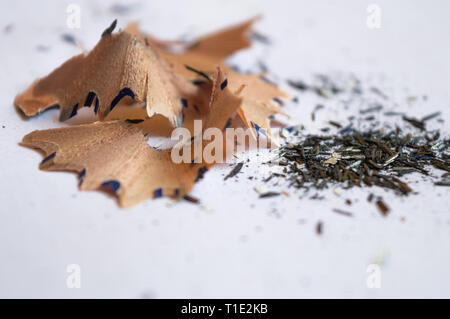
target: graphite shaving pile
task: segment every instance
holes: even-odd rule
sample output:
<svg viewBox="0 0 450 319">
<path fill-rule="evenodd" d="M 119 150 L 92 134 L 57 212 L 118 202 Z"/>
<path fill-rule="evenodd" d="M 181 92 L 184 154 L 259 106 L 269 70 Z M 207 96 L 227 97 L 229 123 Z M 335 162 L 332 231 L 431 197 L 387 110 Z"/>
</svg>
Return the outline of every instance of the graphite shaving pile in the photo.
<svg viewBox="0 0 450 319">
<path fill-rule="evenodd" d="M 279 153 L 278 165 L 284 166 L 283 174 L 276 174 L 289 180 L 292 187 L 308 189 L 310 188 L 323 189 L 327 187 L 329 183 L 342 183 L 344 190 L 356 186 L 376 186 L 391 189 L 402 195 L 408 195 L 413 189 L 399 178 L 414 171 L 428 176 L 427 166 L 431 166 L 445 171 L 441 181 L 434 183 L 440 186 L 450 186 L 450 156 L 446 152 L 450 145 L 450 139 L 440 140 L 438 134 L 430 137 L 425 133 L 420 135 L 404 134 L 398 130 L 385 132 L 381 130 L 362 132 L 353 132 L 348 134 L 323 136 L 311 135 L 296 143 L 288 143 L 280 148 Z"/>
<path fill-rule="evenodd" d="M 439 118 L 442 113 L 436 112 L 419 119 L 397 111 L 397 104 L 390 100 L 389 96 L 376 87 L 364 87 L 360 80 L 352 77 L 350 86 L 348 78 L 344 81 L 333 81 L 330 76 L 320 75 L 316 84 L 311 85 L 301 81 L 288 81 L 289 85 L 298 90 L 315 94 L 325 103 L 329 101 L 340 103 L 347 108 L 351 104 L 364 107 L 358 111 L 353 110 L 348 118 L 349 124 L 343 125 L 336 121 L 327 121 L 328 125 L 320 130 L 323 134 L 308 134 L 302 125 L 288 127 L 280 130 L 280 135 L 286 141 L 276 152 L 276 157 L 267 164 L 279 166 L 263 182 L 278 185 L 280 180 L 284 180 L 289 188 L 302 190 L 306 193 L 311 190 L 323 190 L 330 187 L 336 190 L 358 187 L 378 187 L 395 193 L 400 196 L 415 194 L 414 188 L 402 177 L 407 174 L 418 173 L 431 180 L 437 186 L 450 186 L 450 139 L 441 137 L 440 130 L 427 130 L 428 121 Z M 380 196 L 376 198 L 370 191 L 367 201 L 371 202 L 375 199 L 375 203 L 378 209 L 383 215 L 387 215 L 389 208 Z M 270 190 L 265 187 L 254 188 L 262 198 L 277 196 L 286 193 Z M 322 104 L 317 104 L 311 115 L 311 119 L 315 122 L 316 112 L 326 107 Z M 379 121 L 383 117 L 388 118 L 397 117 L 401 120 L 383 122 Z M 407 103 L 413 103 L 417 98 L 408 96 Z M 334 210 L 339 213 L 351 216 L 351 213 L 341 210 Z M 323 198 L 317 194 L 310 198 L 317 199 Z M 338 130 L 335 134 L 329 134 L 332 129 Z M 404 130 L 398 127 L 403 124 Z M 423 96 L 424 102 L 428 98 Z"/>
</svg>

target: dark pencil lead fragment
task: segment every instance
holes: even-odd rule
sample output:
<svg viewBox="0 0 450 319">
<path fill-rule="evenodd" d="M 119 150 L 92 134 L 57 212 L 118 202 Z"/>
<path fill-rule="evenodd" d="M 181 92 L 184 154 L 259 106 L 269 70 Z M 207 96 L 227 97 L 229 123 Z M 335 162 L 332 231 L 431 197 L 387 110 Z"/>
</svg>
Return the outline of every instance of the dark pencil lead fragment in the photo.
<svg viewBox="0 0 450 319">
<path fill-rule="evenodd" d="M 287 83 L 292 87 L 299 90 L 304 91 L 309 89 L 309 86 L 305 83 L 301 81 L 288 80 Z"/>
<path fill-rule="evenodd" d="M 276 97 L 275 97 L 272 99 L 280 105 L 283 105 L 283 101 L 280 99 Z"/>
<path fill-rule="evenodd" d="M 243 162 L 239 163 L 231 170 L 231 172 L 226 176 L 225 176 L 224 180 L 228 180 L 226 179 L 233 177 L 238 174 L 241 170 L 244 164 Z"/>
<path fill-rule="evenodd" d="M 190 195 L 186 195 L 182 197 L 184 198 L 183 199 L 194 204 L 199 204 L 200 202 L 201 201 L 197 198 Z"/>
<path fill-rule="evenodd" d="M 425 130 L 425 125 L 424 121 L 421 121 L 414 118 L 410 118 L 406 116 L 402 116 L 403 120 L 407 122 L 413 126 L 423 131 Z"/>
<path fill-rule="evenodd" d="M 197 174 L 197 178 L 196 176 L 195 182 L 197 182 L 203 178 L 205 173 L 207 172 L 208 168 L 205 166 L 203 166 L 199 168 Z"/>
<path fill-rule="evenodd" d="M 259 198 L 266 198 L 275 197 L 281 195 L 281 193 L 272 191 L 267 191 L 269 192 L 266 192 L 262 194 L 260 194 Z"/>
<path fill-rule="evenodd" d="M 437 117 L 441 115 L 441 112 L 437 112 L 433 113 L 424 117 L 423 117 L 421 121 L 424 122 L 428 121 Z"/>
<path fill-rule="evenodd" d="M 117 24 L 117 19 L 115 19 L 107 29 L 105 29 L 101 36 L 102 38 L 107 36 L 111 35 L 111 34 L 114 30 Z"/>
<path fill-rule="evenodd" d="M 76 41 L 75 37 L 73 35 L 66 33 L 65 33 L 61 35 L 62 40 L 70 44 L 75 45 L 77 44 Z"/>
<path fill-rule="evenodd" d="M 255 31 L 253 31 L 250 35 L 253 40 L 260 42 L 264 44 L 269 45 L 271 42 L 269 38 L 265 35 L 262 34 Z"/>
<path fill-rule="evenodd" d="M 333 212 L 337 213 L 341 215 L 349 217 L 353 217 L 353 214 L 350 212 L 344 210 L 338 209 L 335 208 L 334 210 L 333 208 Z"/>
</svg>

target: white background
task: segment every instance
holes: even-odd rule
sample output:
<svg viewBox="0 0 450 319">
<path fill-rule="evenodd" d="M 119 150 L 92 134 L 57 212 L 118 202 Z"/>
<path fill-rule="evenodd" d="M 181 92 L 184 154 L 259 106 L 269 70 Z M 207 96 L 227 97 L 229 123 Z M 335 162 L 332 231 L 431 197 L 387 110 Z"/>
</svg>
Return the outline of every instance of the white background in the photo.
<svg viewBox="0 0 450 319">
<path fill-rule="evenodd" d="M 173 38 L 182 35 L 195 36 L 262 13 L 265 17 L 255 28 L 272 39 L 272 46 L 260 46 L 233 57 L 233 61 L 245 68 L 254 68 L 256 59 L 262 59 L 279 78 L 307 78 L 318 72 L 352 72 L 364 80 L 375 82 L 397 100 L 397 110 L 409 112 L 419 118 L 434 111 L 442 111 L 443 124 L 430 123 L 448 135 L 450 95 L 450 3 L 446 1 L 376 1 L 382 10 L 381 29 L 371 31 L 366 25 L 368 1 L 151 1 L 133 2 L 132 10 L 124 15 L 114 14 L 108 1 L 1 1 L 1 28 L 11 25 L 10 32 L 1 31 L 0 70 L 0 147 L 0 297 L 94 297 L 159 298 L 250 297 L 254 298 L 345 297 L 450 297 L 450 201 L 448 188 L 435 188 L 430 180 L 415 174 L 409 178 L 417 194 L 404 198 L 376 189 L 355 189 L 335 196 L 331 188 L 319 194 L 327 199 L 319 201 L 287 189 L 291 196 L 260 200 L 253 189 L 274 168 L 260 163 L 273 156 L 266 152 L 258 156 L 251 154 L 252 160 L 238 177 L 223 182 L 223 176 L 232 168 L 228 165 L 217 166 L 192 191 L 208 209 L 185 202 L 173 204 L 167 199 L 149 200 L 130 209 L 119 209 L 114 199 L 100 192 L 78 192 L 75 175 L 68 173 L 50 173 L 37 170 L 42 155 L 17 145 L 29 131 L 67 125 L 57 122 L 58 112 L 54 110 L 27 121 L 20 120 L 12 104 L 15 95 L 25 89 L 37 77 L 44 76 L 71 56 L 80 53 L 80 49 L 61 40 L 62 33 L 72 34 L 89 49 L 94 46 L 103 30 L 117 17 L 122 28 L 131 20 L 140 20 L 143 30 L 163 38 Z M 330 118 L 342 120 L 359 110 L 340 108 L 313 95 L 303 94 L 298 105 L 286 105 L 292 123 L 301 123 L 312 132 L 323 126 Z M 66 27 L 66 7 L 71 2 L 81 6 L 81 28 L 73 30 Z M 381 289 L 367 289 L 367 266 L 376 260 L 381 264 Z M 78 264 L 81 268 L 81 289 L 69 289 L 66 285 L 68 264 Z M 392 211 L 388 217 L 382 217 L 373 204 L 367 203 L 366 198 L 370 192 L 383 196 Z M 405 97 L 411 94 L 428 95 L 428 102 L 407 105 Z M 311 123 L 310 112 L 317 103 L 326 103 L 326 109 L 318 112 L 316 121 Z M 332 208 L 346 209 L 355 215 L 351 218 L 333 213 Z M 323 224 L 323 234 L 319 237 L 314 230 L 320 220 Z M 352 207 L 344 205 L 347 198 L 353 201 Z M 432 171 L 435 177 L 443 173 Z M 258 180 L 246 179 L 256 175 Z"/>
</svg>

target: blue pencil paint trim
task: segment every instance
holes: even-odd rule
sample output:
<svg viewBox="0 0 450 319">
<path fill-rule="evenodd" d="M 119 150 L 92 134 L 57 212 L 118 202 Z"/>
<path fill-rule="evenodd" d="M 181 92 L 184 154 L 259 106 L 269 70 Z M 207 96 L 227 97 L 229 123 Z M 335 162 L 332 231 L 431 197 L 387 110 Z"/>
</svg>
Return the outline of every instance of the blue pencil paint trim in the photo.
<svg viewBox="0 0 450 319">
<path fill-rule="evenodd" d="M 154 198 L 159 198 L 163 196 L 163 192 L 162 188 L 157 188 L 159 189 L 155 189 L 154 192 Z"/>
<path fill-rule="evenodd" d="M 96 114 L 98 113 L 99 105 L 99 101 L 98 97 L 96 97 L 95 102 L 94 113 Z"/>
<path fill-rule="evenodd" d="M 292 133 L 294 129 L 294 126 L 289 126 L 291 127 L 286 127 L 286 130 L 290 133 Z"/>
<path fill-rule="evenodd" d="M 41 162 L 41 164 L 42 164 L 52 159 L 56 156 L 56 152 L 53 153 L 44 158 Z"/>
<path fill-rule="evenodd" d="M 185 117 L 184 110 L 182 110 L 181 113 L 180 117 L 181 125 L 184 121 Z"/>
<path fill-rule="evenodd" d="M 86 168 L 85 168 L 79 173 L 78 178 L 79 176 L 79 185 L 80 187 L 82 183 L 83 183 L 85 175 L 86 175 Z"/>
<path fill-rule="evenodd" d="M 79 173 L 79 177 L 80 179 L 84 178 L 84 177 L 86 174 L 86 169 L 85 168 Z"/>
<path fill-rule="evenodd" d="M 197 182 L 202 179 L 204 175 L 207 171 L 208 170 L 206 166 L 203 166 L 199 168 L 197 174 L 197 178 L 196 176 L 195 182 Z"/>
<path fill-rule="evenodd" d="M 96 93 L 91 91 L 90 91 L 87 96 L 84 104 L 85 107 L 91 107 L 91 106 L 96 95 Z"/>
<path fill-rule="evenodd" d="M 270 116 L 269 114 L 269 119 L 275 119 L 275 117 L 272 113 Z"/>
<path fill-rule="evenodd" d="M 77 113 L 79 103 L 78 103 L 75 105 L 74 106 L 71 113 L 69 117 L 70 118 L 74 117 Z"/>
<path fill-rule="evenodd" d="M 135 94 L 130 88 L 126 87 L 127 88 L 123 88 L 119 93 L 113 100 L 111 103 L 109 110 L 110 112 L 120 101 L 120 100 L 126 96 L 130 96 L 133 100 L 135 98 Z"/>
<path fill-rule="evenodd" d="M 283 101 L 276 97 L 274 97 L 273 100 L 278 103 L 278 104 L 283 105 Z"/>
<path fill-rule="evenodd" d="M 254 122 L 252 122 L 253 125 L 258 135 L 260 133 L 264 135 L 265 136 L 267 136 L 266 131 L 257 124 Z"/>
<path fill-rule="evenodd" d="M 103 187 L 108 187 L 112 189 L 115 194 L 121 186 L 119 181 L 115 180 L 109 180 L 104 182 L 100 185 Z"/>
<path fill-rule="evenodd" d="M 187 108 L 188 107 L 188 103 L 187 99 L 183 98 L 181 98 L 181 102 L 184 108 Z"/>
<path fill-rule="evenodd" d="M 224 90 L 228 84 L 228 80 L 226 78 L 221 84 L 220 86 L 221 90 Z"/>
<path fill-rule="evenodd" d="M 224 129 L 224 130 L 229 127 L 232 123 L 232 118 L 229 118 L 226 123 Z"/>
</svg>

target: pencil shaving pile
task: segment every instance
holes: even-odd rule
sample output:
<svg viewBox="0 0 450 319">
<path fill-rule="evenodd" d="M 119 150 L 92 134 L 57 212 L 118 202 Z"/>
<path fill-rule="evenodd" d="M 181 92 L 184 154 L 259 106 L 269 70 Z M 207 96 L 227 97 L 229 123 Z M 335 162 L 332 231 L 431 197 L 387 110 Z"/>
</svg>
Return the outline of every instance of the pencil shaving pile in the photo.
<svg viewBox="0 0 450 319">
<path fill-rule="evenodd" d="M 214 163 L 185 163 L 175 164 L 170 158 L 170 150 L 157 150 L 147 144 L 147 136 L 168 136 L 175 127 L 184 127 L 192 131 L 194 119 L 202 119 L 204 124 L 203 130 L 214 127 L 223 131 L 228 127 L 249 127 L 255 140 L 261 131 L 272 144 L 276 143 L 270 129 L 270 118 L 277 113 L 284 114 L 280 108 L 283 101 L 292 98 L 273 84 L 263 80 L 260 75 L 239 73 L 226 65 L 224 60 L 236 51 L 251 46 L 249 36 L 255 19 L 243 23 L 200 38 L 192 44 L 185 44 L 182 53 L 173 53 L 172 47 L 175 41 L 162 41 L 141 33 L 136 23 L 132 23 L 122 31 L 113 33 L 117 21 L 104 31 L 98 44 L 88 53 L 71 58 L 47 76 L 37 80 L 24 92 L 16 97 L 14 104 L 26 117 L 34 116 L 52 107 L 59 106 L 61 122 L 76 116 L 81 107 L 90 107 L 100 121 L 93 123 L 32 132 L 23 138 L 22 145 L 42 150 L 46 154 L 39 169 L 53 171 L 71 171 L 79 173 L 79 189 L 84 190 L 106 189 L 116 195 L 120 206 L 125 207 L 134 205 L 146 199 L 167 196 L 179 198 L 188 194 L 195 184 Z"/>
</svg>

